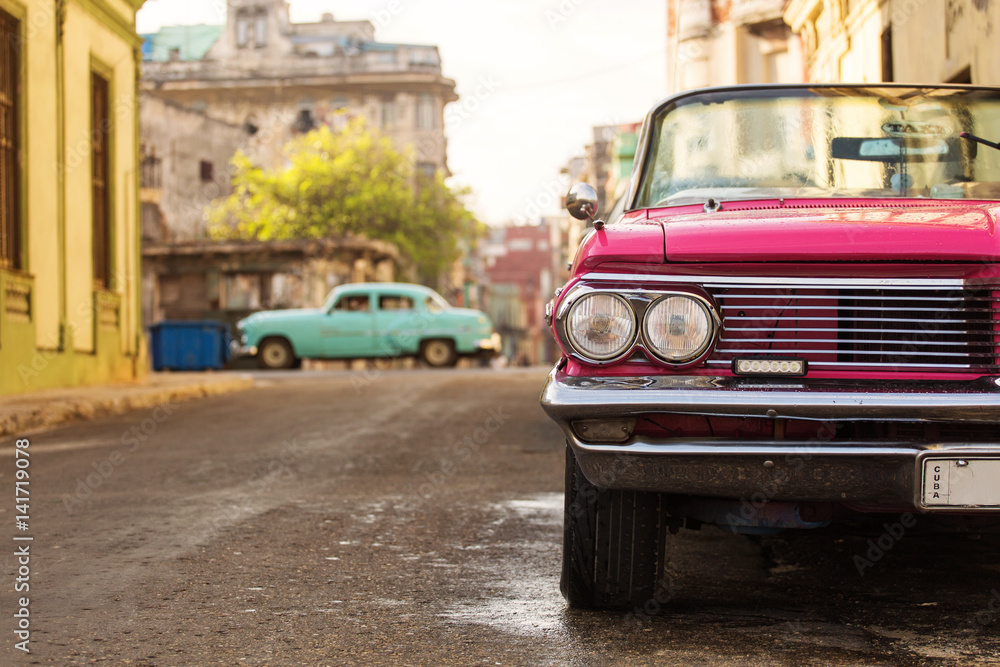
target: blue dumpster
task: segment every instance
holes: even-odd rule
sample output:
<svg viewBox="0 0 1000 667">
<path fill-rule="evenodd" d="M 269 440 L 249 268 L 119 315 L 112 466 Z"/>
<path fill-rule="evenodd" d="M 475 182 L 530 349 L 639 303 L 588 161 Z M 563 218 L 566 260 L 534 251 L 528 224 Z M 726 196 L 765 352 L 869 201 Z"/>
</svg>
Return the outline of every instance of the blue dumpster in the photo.
<svg viewBox="0 0 1000 667">
<path fill-rule="evenodd" d="M 152 364 L 154 370 L 181 370 L 186 371 L 222 369 L 230 358 L 230 336 L 228 328 L 225 323 L 209 320 L 200 321 L 164 321 L 150 327 Z"/>
</svg>

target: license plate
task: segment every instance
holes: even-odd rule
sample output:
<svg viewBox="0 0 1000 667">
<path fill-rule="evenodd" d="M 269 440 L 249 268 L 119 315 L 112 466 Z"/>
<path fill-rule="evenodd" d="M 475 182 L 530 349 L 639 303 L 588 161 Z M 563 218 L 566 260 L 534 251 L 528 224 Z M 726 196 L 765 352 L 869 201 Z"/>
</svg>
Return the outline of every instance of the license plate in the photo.
<svg viewBox="0 0 1000 667">
<path fill-rule="evenodd" d="M 922 489 L 921 493 L 922 505 L 929 508 L 948 508 L 959 507 L 1000 509 L 1000 458 L 925 458 L 923 462 Z"/>
</svg>

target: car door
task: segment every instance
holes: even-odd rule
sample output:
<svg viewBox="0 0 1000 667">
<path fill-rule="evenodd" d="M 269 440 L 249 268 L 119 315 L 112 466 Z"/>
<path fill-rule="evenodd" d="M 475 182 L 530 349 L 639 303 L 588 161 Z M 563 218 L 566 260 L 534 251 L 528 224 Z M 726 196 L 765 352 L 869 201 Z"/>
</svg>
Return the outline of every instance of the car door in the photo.
<svg viewBox="0 0 1000 667">
<path fill-rule="evenodd" d="M 375 347 L 373 340 L 375 328 L 375 315 L 372 308 L 373 295 L 369 293 L 354 293 L 340 294 L 327 314 L 320 328 L 320 336 L 325 356 L 332 358 L 350 358 L 374 356 Z"/>
<path fill-rule="evenodd" d="M 419 343 L 418 331 L 419 319 L 414 296 L 400 292 L 387 291 L 377 295 L 375 317 L 375 353 L 379 356 L 395 356 L 415 354 Z"/>
</svg>

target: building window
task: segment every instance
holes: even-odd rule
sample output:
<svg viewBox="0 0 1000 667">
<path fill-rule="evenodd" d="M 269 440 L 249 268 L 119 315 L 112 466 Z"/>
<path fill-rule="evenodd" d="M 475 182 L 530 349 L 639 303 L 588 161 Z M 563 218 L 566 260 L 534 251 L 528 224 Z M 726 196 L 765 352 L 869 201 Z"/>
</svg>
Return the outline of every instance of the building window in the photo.
<svg viewBox="0 0 1000 667">
<path fill-rule="evenodd" d="M 435 129 L 435 106 L 433 97 L 429 94 L 421 94 L 418 101 L 417 108 L 417 116 L 416 120 L 418 129 Z"/>
<path fill-rule="evenodd" d="M 141 237 L 143 242 L 156 243 L 167 241 L 162 219 L 162 212 L 157 204 L 149 202 L 142 202 L 140 211 L 141 215 Z"/>
<path fill-rule="evenodd" d="M 881 36 L 881 58 L 882 82 L 893 82 L 894 78 L 892 48 L 892 26 L 890 25 L 884 31 Z"/>
<path fill-rule="evenodd" d="M 390 129 L 394 127 L 396 119 L 396 106 L 394 96 L 387 96 L 382 99 L 380 105 L 380 127 L 383 129 Z"/>
<path fill-rule="evenodd" d="M 148 149 L 144 145 L 141 149 L 141 163 L 140 184 L 141 188 L 158 189 L 162 187 L 162 160 L 155 155 L 155 150 Z"/>
<path fill-rule="evenodd" d="M 427 178 L 434 178 L 437 171 L 437 164 L 430 162 L 417 162 L 416 167 L 418 173 Z"/>
<path fill-rule="evenodd" d="M 243 126 L 246 133 L 250 136 L 255 136 L 260 129 L 260 124 L 255 115 L 251 113 L 246 118 Z"/>
<path fill-rule="evenodd" d="M 92 192 L 93 247 L 93 262 L 95 285 L 101 288 L 111 288 L 111 279 L 110 251 L 111 245 L 110 192 L 110 136 L 112 128 L 109 112 L 110 105 L 109 84 L 107 80 L 95 73 L 91 73 L 92 109 L 91 122 Z"/>
<path fill-rule="evenodd" d="M 310 132 L 318 126 L 313 115 L 312 109 L 307 107 L 308 108 L 301 108 L 295 121 L 292 126 L 293 133 L 298 134 L 304 134 Z"/>
<path fill-rule="evenodd" d="M 236 28 L 236 41 L 238 48 L 246 48 L 249 42 L 250 22 L 250 17 L 245 10 L 242 10 L 237 13 Z"/>
<path fill-rule="evenodd" d="M 266 46 L 267 36 L 267 13 L 262 9 L 259 8 L 254 18 L 254 40 L 256 48 L 263 48 Z"/>
<path fill-rule="evenodd" d="M 0 267 L 22 268 L 20 243 L 21 239 L 19 141 L 20 71 L 20 24 L 15 18 L 0 10 Z"/>
<path fill-rule="evenodd" d="M 214 180 L 214 165 L 211 161 L 201 160 L 199 167 L 201 182 L 210 182 Z"/>
</svg>

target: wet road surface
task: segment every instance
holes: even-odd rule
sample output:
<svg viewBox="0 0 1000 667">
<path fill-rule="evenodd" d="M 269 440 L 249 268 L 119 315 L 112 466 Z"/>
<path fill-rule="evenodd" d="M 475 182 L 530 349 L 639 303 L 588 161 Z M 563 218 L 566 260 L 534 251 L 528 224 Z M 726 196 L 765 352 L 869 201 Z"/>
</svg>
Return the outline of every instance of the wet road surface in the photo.
<svg viewBox="0 0 1000 667">
<path fill-rule="evenodd" d="M 800 538 L 750 538 L 708 529 L 674 535 L 668 565 L 672 594 L 659 608 L 603 613 L 570 611 L 558 593 L 564 448 L 558 430 L 536 404 L 544 370 L 456 370 L 261 374 L 257 389 L 115 417 L 31 436 L 31 655 L 16 651 L 13 541 L 5 548 L 0 623 L 6 664 L 275 665 L 1000 665 L 1000 541 L 949 536 L 817 535 Z M 14 525 L 14 440 L 0 440 L 1 520 Z"/>
</svg>

